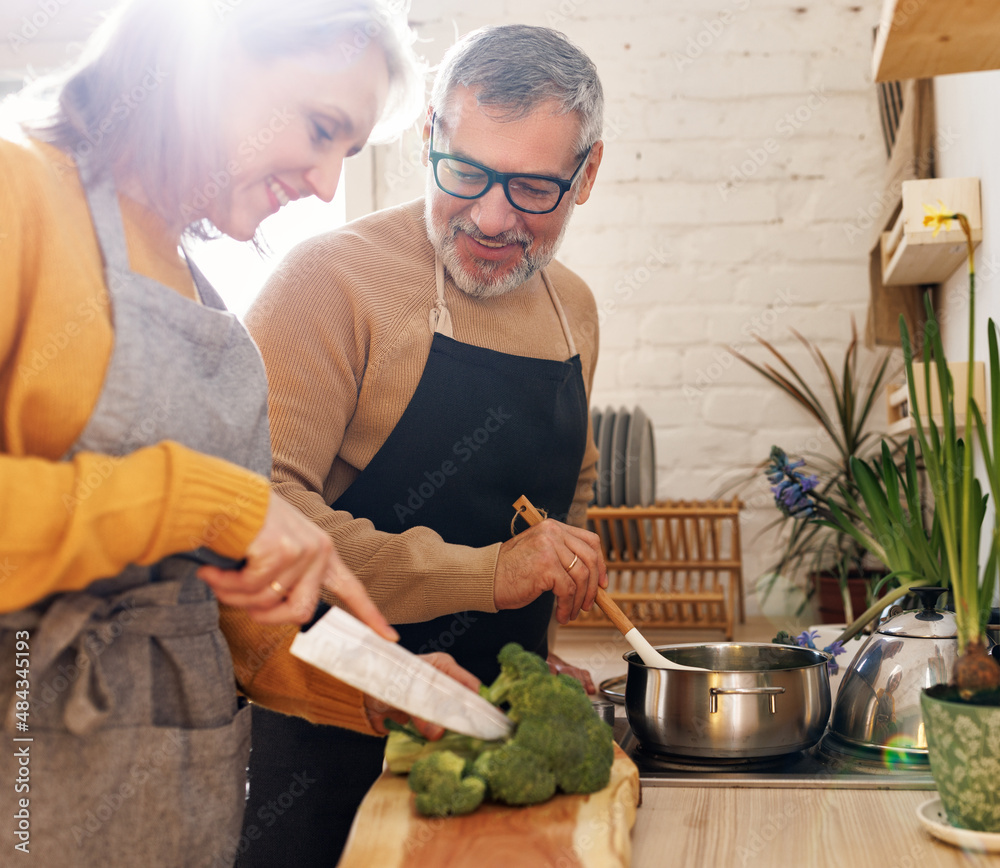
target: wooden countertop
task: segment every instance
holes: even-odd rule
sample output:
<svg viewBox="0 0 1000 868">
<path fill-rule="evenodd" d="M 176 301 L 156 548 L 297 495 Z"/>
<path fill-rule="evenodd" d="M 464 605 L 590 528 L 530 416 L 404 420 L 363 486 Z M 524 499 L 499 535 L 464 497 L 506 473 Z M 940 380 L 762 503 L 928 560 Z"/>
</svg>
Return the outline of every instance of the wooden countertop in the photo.
<svg viewBox="0 0 1000 868">
<path fill-rule="evenodd" d="M 921 828 L 915 809 L 923 802 L 935 796 L 933 791 L 901 790 L 682 788 L 644 786 L 633 834 L 632 868 L 703 868 L 707 866 L 730 866 L 744 868 L 772 868 L 782 865 L 810 868 L 841 868 L 852 865 L 881 868 L 973 868 L 1000 865 L 1000 855 L 968 853 L 931 837 Z"/>
</svg>

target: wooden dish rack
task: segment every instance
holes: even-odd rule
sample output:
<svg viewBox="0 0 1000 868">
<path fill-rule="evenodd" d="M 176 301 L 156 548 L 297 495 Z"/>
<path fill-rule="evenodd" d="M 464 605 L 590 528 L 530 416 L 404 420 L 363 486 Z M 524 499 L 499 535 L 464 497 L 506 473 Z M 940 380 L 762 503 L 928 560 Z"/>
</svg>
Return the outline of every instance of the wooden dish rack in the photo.
<svg viewBox="0 0 1000 868">
<path fill-rule="evenodd" d="M 739 518 L 741 503 L 735 498 L 731 501 L 662 501 L 648 507 L 590 507 L 587 514 L 588 528 L 599 535 L 609 574 L 608 593 L 638 628 L 722 629 L 727 641 L 733 639 L 734 615 L 745 624 Z M 589 612 L 583 612 L 571 624 L 578 627 L 611 626 L 606 616 L 596 606 Z"/>
</svg>

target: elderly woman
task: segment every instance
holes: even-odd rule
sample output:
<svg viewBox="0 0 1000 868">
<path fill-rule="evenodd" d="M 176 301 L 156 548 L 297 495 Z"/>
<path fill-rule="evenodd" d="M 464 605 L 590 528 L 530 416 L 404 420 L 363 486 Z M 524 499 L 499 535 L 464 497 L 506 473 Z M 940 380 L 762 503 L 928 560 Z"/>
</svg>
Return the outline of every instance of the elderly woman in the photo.
<svg viewBox="0 0 1000 868">
<path fill-rule="evenodd" d="M 241 707 L 217 600 L 259 624 L 302 623 L 312 616 L 322 585 L 386 637 L 395 634 L 337 556 L 327 536 L 269 489 L 270 458 L 264 369 L 255 345 L 182 251 L 186 234 L 252 239 L 261 221 L 290 200 L 308 196 L 332 199 L 344 158 L 362 149 L 374 129 L 409 107 L 418 80 L 405 24 L 374 0 L 250 0 L 221 4 L 205 0 L 132 0 L 111 18 L 75 66 L 31 101 L 19 100 L 17 119 L 0 139 L 0 399 L 3 423 L 0 441 L 0 693 L 7 745 L 0 768 L 14 802 L 0 828 L 0 851 L 27 851 L 45 866 L 230 865 L 239 848 L 249 744 L 249 710 Z M 316 675 L 326 698 L 324 722 L 369 725 L 386 711 L 362 712 L 362 695 Z M 452 662 L 437 663 L 474 686 Z"/>
</svg>

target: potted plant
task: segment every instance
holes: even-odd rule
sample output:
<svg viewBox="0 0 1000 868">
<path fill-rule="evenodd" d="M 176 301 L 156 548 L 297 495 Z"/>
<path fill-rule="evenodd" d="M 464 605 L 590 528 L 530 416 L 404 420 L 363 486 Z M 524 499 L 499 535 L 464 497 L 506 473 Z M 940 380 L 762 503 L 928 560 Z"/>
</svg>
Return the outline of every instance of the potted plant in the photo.
<svg viewBox="0 0 1000 868">
<path fill-rule="evenodd" d="M 850 459 L 869 455 L 877 442 L 870 425 L 872 409 L 885 382 L 891 358 L 888 351 L 875 355 L 868 366 L 862 363 L 856 324 L 851 320 L 851 338 L 838 370 L 831 365 L 819 346 L 792 329 L 792 333 L 806 348 L 820 375 L 820 385 L 815 385 L 771 343 L 757 336 L 756 341 L 770 353 L 773 362 L 757 363 L 732 347 L 735 356 L 776 386 L 811 416 L 827 434 L 832 446 L 831 454 L 809 453 L 816 470 L 811 477 L 817 496 L 837 502 L 841 497 L 840 491 L 857 492 Z M 780 498 L 777 503 L 780 513 L 764 530 L 787 534 L 779 556 L 769 570 L 769 580 L 763 585 L 765 598 L 780 576 L 804 579 L 805 600 L 817 594 L 823 622 L 852 622 L 856 611 L 870 602 L 872 583 L 885 575 L 879 564 L 866 563 L 864 546 L 839 528 L 810 521 L 783 508 Z M 832 586 L 833 600 L 827 595 L 826 586 Z"/>
<path fill-rule="evenodd" d="M 986 629 L 996 586 L 1000 532 L 1000 452 L 1000 357 L 996 322 L 988 320 L 989 363 L 989 417 L 986 421 L 973 398 L 973 373 L 975 326 L 975 273 L 973 247 L 968 219 L 963 214 L 950 212 L 942 205 L 938 210 L 930 209 L 924 223 L 935 226 L 935 233 L 952 221 L 958 221 L 967 240 L 969 273 L 968 381 L 964 417 L 967 437 L 960 438 L 956 427 L 954 382 L 949 374 L 939 332 L 930 318 L 923 353 L 924 363 L 935 363 L 936 383 L 943 411 L 941 427 L 919 414 L 912 375 L 912 353 L 905 323 L 900 324 L 910 386 L 910 402 L 947 553 L 957 625 L 959 653 L 951 683 L 923 691 L 921 703 L 931 767 L 946 814 L 953 825 L 974 831 L 1000 832 L 1000 802 L 997 798 L 997 772 L 1000 767 L 1000 666 L 988 652 Z M 994 507 L 991 523 L 987 524 L 986 501 L 974 469 L 973 452 L 978 445 Z M 931 376 L 925 377 L 926 406 L 931 407 Z"/>
<path fill-rule="evenodd" d="M 851 462 L 860 497 L 844 496 L 845 509 L 818 496 L 796 462 L 785 462 L 783 483 L 792 509 L 804 517 L 841 530 L 884 559 L 896 576 L 906 580 L 898 594 L 910 583 L 949 586 L 957 621 L 958 658 L 949 683 L 925 689 L 920 697 L 930 764 L 950 824 L 974 831 L 1000 832 L 997 774 L 1000 769 L 1000 666 L 988 652 L 986 628 L 996 586 L 1000 540 L 1000 515 L 987 509 L 988 499 L 974 469 L 974 452 L 979 451 L 993 504 L 1000 502 L 1000 361 L 997 325 L 989 320 L 989 419 L 974 400 L 975 274 L 971 234 L 966 216 L 942 208 L 929 210 L 924 222 L 938 229 L 958 220 L 967 238 L 970 288 L 967 382 L 963 418 L 956 415 L 956 393 L 929 296 L 925 300 L 928 313 L 921 352 L 925 367 L 923 406 L 932 408 L 932 387 L 940 400 L 940 421 L 921 413 L 913 373 L 914 348 L 904 321 L 900 324 L 914 434 L 908 441 L 903 472 L 896 469 L 883 442 L 881 462 Z M 925 521 L 920 506 L 916 451 L 918 447 L 933 501 L 931 520 Z"/>
</svg>

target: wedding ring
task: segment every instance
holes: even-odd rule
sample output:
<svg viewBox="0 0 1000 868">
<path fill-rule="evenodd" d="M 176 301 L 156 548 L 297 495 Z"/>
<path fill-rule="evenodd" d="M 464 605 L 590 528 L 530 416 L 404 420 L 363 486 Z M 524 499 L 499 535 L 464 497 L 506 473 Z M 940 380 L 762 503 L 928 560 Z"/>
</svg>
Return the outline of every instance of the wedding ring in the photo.
<svg viewBox="0 0 1000 868">
<path fill-rule="evenodd" d="M 286 593 L 282 585 L 276 580 L 270 583 L 269 588 L 280 597 L 284 597 Z"/>
<path fill-rule="evenodd" d="M 573 560 L 570 565 L 566 569 L 567 573 L 571 572 L 573 568 L 577 563 L 579 559 L 578 555 L 575 555 Z"/>
</svg>

